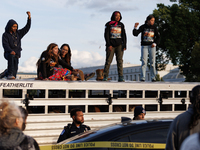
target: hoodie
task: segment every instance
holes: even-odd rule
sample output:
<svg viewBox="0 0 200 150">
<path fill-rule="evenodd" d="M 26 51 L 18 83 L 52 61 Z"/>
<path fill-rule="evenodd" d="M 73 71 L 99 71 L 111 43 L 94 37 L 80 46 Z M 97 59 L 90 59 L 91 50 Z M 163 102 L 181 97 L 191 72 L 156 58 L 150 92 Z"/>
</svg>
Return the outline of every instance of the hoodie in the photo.
<svg viewBox="0 0 200 150">
<path fill-rule="evenodd" d="M 0 138 L 0 150 L 21 150 L 19 149 L 26 150 L 24 149 L 29 150 L 39 150 L 39 147 L 36 141 L 31 137 L 24 135 L 24 133 L 18 128 L 14 128 L 12 129 L 11 129 L 9 133 L 4 135 L 1 135 Z"/>
<path fill-rule="evenodd" d="M 115 13 L 114 11 L 111 17 L 111 21 L 107 22 L 105 26 L 105 31 L 104 36 L 106 43 L 106 47 L 112 46 L 115 47 L 121 45 L 124 47 L 122 48 L 126 48 L 126 36 L 124 24 L 121 22 L 120 22 L 122 18 L 121 13 L 119 11 L 115 11 Z M 115 21 L 115 14 L 116 12 L 120 13 L 120 18 L 119 22 Z"/>
<path fill-rule="evenodd" d="M 13 19 L 9 20 L 5 28 L 5 31 L 2 36 L 2 43 L 4 50 L 5 53 L 11 53 L 13 50 L 16 54 L 16 56 L 20 58 L 21 56 L 21 49 L 22 51 L 21 44 L 21 40 L 25 34 L 29 31 L 31 24 L 31 19 L 28 18 L 27 23 L 24 28 L 23 28 L 19 30 L 17 28 L 16 33 L 12 33 L 11 35 L 10 31 L 11 27 L 15 24 L 17 24 L 17 26 L 18 26 L 17 22 L 14 20 Z"/>
<path fill-rule="evenodd" d="M 158 45 L 160 41 L 160 35 L 155 25 L 150 25 L 144 24 L 140 26 L 138 30 L 137 29 L 133 29 L 133 34 L 134 36 L 138 36 L 139 33 L 141 33 L 141 46 L 148 46 L 153 44 L 151 43 L 156 43 Z"/>
</svg>

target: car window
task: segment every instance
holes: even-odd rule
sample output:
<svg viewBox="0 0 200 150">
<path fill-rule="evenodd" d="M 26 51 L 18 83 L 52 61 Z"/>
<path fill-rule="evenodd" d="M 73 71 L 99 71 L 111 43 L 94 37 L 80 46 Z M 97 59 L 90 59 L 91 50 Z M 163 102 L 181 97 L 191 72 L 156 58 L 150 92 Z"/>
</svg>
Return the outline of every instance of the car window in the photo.
<svg viewBox="0 0 200 150">
<path fill-rule="evenodd" d="M 164 128 L 154 129 L 143 131 L 138 133 L 132 134 L 130 135 L 131 141 L 132 142 L 138 142 L 153 143 L 166 143 L 167 136 L 168 132 L 168 127 Z"/>
</svg>

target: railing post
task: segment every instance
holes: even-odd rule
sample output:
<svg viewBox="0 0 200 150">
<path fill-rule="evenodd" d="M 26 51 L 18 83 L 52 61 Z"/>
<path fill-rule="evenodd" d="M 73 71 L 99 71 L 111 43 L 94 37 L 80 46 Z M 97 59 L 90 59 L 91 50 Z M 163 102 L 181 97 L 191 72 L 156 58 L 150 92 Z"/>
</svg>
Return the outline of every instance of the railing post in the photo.
<svg viewBox="0 0 200 150">
<path fill-rule="evenodd" d="M 0 99 L 4 98 L 3 97 L 3 89 L 0 89 Z"/>
<path fill-rule="evenodd" d="M 172 104 L 172 110 L 174 113 L 175 109 L 175 104 Z"/>
<path fill-rule="evenodd" d="M 23 89 L 22 92 L 22 98 L 24 101 L 25 98 L 26 93 L 27 95 L 27 89 Z"/>
<path fill-rule="evenodd" d="M 127 90 L 127 98 L 129 98 L 129 90 Z"/>
<path fill-rule="evenodd" d="M 48 114 L 48 105 L 45 105 L 45 114 Z"/>
<path fill-rule="evenodd" d="M 45 89 L 45 99 L 48 99 L 48 95 L 49 89 Z"/>
<path fill-rule="evenodd" d="M 129 112 L 129 104 L 127 104 L 126 107 L 126 112 Z"/>
<path fill-rule="evenodd" d="M 142 98 L 145 98 L 145 90 L 143 90 L 142 94 Z"/>
<path fill-rule="evenodd" d="M 65 114 L 69 113 L 68 112 L 68 105 L 65 105 Z"/>
<path fill-rule="evenodd" d="M 70 90 L 66 89 L 66 98 L 69 98 L 69 91 Z"/>
<path fill-rule="evenodd" d="M 85 113 L 88 113 L 88 105 L 85 105 Z"/>
<path fill-rule="evenodd" d="M 85 90 L 85 98 L 88 98 L 88 90 L 89 89 Z"/>
</svg>

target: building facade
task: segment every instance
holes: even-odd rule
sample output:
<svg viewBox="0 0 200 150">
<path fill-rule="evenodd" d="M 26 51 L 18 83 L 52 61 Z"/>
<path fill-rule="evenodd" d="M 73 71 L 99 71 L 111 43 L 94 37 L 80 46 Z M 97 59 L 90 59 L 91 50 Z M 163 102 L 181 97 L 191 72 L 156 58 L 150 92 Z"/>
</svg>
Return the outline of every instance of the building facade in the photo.
<svg viewBox="0 0 200 150">
<path fill-rule="evenodd" d="M 158 73 L 160 77 L 161 78 L 165 81 L 170 82 L 181 82 L 185 81 L 185 79 L 183 75 L 181 75 L 181 72 L 178 66 L 173 66 L 172 64 L 168 64 L 166 67 L 166 69 L 162 71 L 157 71 L 157 75 Z M 125 81 L 140 81 L 141 69 L 141 65 L 127 64 L 123 64 L 123 74 Z M 118 75 L 117 66 L 118 65 L 114 64 L 112 66 L 111 64 L 109 71 L 109 76 L 107 77 L 111 78 L 112 81 L 118 81 Z M 105 67 L 103 66 L 92 66 L 94 67 L 78 68 L 81 70 L 85 73 L 97 72 L 95 71 L 98 69 L 102 69 Z M 147 66 L 146 73 L 146 77 L 145 81 L 151 81 L 150 70 Z M 89 80 L 94 80 L 96 79 L 96 75 L 91 79 Z"/>
</svg>

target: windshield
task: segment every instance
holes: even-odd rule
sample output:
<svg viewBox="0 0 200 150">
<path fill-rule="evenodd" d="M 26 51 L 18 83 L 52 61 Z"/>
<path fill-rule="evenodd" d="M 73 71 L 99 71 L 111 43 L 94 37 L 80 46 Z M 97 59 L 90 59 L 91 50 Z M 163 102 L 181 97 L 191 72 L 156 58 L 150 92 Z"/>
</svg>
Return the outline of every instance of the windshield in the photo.
<svg viewBox="0 0 200 150">
<path fill-rule="evenodd" d="M 79 134 L 75 136 L 65 140 L 59 143 L 59 144 L 76 143 L 91 141 L 95 141 L 96 138 L 104 135 L 105 137 L 105 134 L 109 134 L 109 133 L 114 131 L 112 130 L 116 130 L 120 128 L 123 128 L 123 126 L 131 125 L 136 124 L 134 125 L 141 124 L 150 122 L 154 122 L 156 120 L 135 120 L 133 121 L 129 121 L 121 123 L 122 122 L 109 125 L 95 129 L 87 131 L 83 133 Z"/>
<path fill-rule="evenodd" d="M 111 130 L 114 130 L 118 128 L 122 127 L 122 123 L 116 123 L 114 124 L 108 125 L 106 126 L 91 130 L 85 132 L 77 135 L 61 142 L 58 144 L 64 144 L 69 143 L 80 142 L 84 140 L 85 141 L 86 141 L 92 138 L 107 132 Z"/>
</svg>

